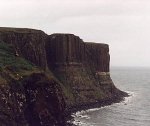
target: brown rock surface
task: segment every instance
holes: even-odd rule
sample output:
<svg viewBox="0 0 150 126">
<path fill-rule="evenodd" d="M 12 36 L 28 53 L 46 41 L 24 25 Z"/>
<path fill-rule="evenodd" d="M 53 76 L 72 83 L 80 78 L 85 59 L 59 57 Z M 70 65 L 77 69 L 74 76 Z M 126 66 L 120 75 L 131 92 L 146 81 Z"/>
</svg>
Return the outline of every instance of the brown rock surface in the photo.
<svg viewBox="0 0 150 126">
<path fill-rule="evenodd" d="M 50 67 L 52 67 L 52 70 L 55 66 L 64 65 L 68 65 L 70 64 L 75 65 L 79 65 L 84 59 L 84 44 L 82 40 L 78 37 L 73 35 L 74 34 L 53 34 L 51 35 L 50 35 L 47 43 L 46 44 L 47 58 L 49 66 Z"/>
<path fill-rule="evenodd" d="M 99 72 L 109 72 L 110 54 L 109 56 L 109 46 L 107 44 L 95 43 L 87 43 L 89 42 L 85 43 L 86 47 L 87 57 L 87 61 L 89 64 L 90 62 L 92 66 L 92 63 L 94 68 L 95 66 L 96 71 Z"/>
<path fill-rule="evenodd" d="M 17 54 L 20 54 L 18 55 L 26 58 L 26 59 L 43 68 L 44 69 L 46 69 L 47 65 L 46 60 L 45 46 L 46 36 L 47 36 L 43 31 L 31 29 L 17 28 L 4 28 L 0 27 L 0 40 L 9 44 L 11 44 L 13 45 L 15 49 Z"/>
<path fill-rule="evenodd" d="M 58 34 L 46 35 L 43 31 L 31 29 L 13 28 L 0 28 L 0 85 L 0 109 L 0 124 L 16 126 L 19 125 L 23 126 L 27 125 L 32 126 L 61 126 L 65 125 L 64 114 L 69 111 L 75 110 L 79 110 L 81 108 L 89 108 L 94 105 L 104 105 L 119 101 L 123 98 L 126 94 L 115 87 L 111 79 L 109 72 L 109 63 L 110 61 L 109 48 L 107 44 L 93 43 L 86 43 L 81 39 L 79 37 L 72 34 Z M 26 62 L 23 58 L 28 60 L 31 62 Z M 36 69 L 38 73 L 34 71 Z M 7 42 L 8 46 L 5 45 Z M 11 115 L 15 114 L 14 117 Z M 11 120 L 8 118 L 11 117 Z"/>
<path fill-rule="evenodd" d="M 72 34 L 54 34 L 50 35 L 47 42 L 46 43 L 46 51 L 48 63 L 49 68 L 50 68 L 58 80 L 62 83 L 64 87 L 64 91 L 66 98 L 66 102 L 68 107 L 75 106 L 82 106 L 98 102 L 99 101 L 106 99 L 112 99 L 117 96 L 121 98 L 121 96 L 118 96 L 119 93 L 122 94 L 124 93 L 122 92 L 115 87 L 110 77 L 109 72 L 109 61 L 110 63 L 109 47 L 107 44 L 93 43 L 86 43 L 81 39 L 79 37 Z"/>
</svg>

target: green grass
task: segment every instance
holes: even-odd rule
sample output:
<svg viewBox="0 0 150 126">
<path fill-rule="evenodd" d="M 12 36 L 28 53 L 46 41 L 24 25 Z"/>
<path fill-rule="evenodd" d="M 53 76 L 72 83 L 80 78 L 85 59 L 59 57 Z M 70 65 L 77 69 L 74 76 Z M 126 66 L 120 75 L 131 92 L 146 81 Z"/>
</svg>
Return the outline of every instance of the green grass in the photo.
<svg viewBox="0 0 150 126">
<path fill-rule="evenodd" d="M 33 70 L 31 69 L 35 66 L 33 64 L 21 57 L 16 57 L 15 55 L 15 51 L 12 45 L 4 43 L 5 42 L 0 42 L 0 71 L 5 68 L 10 70 L 12 71 L 27 70 Z"/>
</svg>

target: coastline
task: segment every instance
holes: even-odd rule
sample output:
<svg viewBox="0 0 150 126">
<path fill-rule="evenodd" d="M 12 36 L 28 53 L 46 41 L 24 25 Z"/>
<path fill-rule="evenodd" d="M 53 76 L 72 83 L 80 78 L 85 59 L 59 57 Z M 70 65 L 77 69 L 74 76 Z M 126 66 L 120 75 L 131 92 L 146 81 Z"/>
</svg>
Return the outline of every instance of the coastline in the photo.
<svg viewBox="0 0 150 126">
<path fill-rule="evenodd" d="M 6 107 L 6 112 L 7 114 L 9 104 L 6 104 L 12 101 L 14 106 L 10 109 L 15 109 L 20 110 L 20 104 L 24 104 L 21 111 L 15 113 L 20 113 L 22 120 L 16 121 L 15 119 L 7 124 L 18 123 L 22 123 L 22 125 L 39 125 L 42 123 L 48 125 L 66 126 L 67 121 L 72 119 L 71 115 L 78 111 L 101 107 L 109 105 L 122 101 L 128 94 L 116 88 L 110 76 L 110 62 L 109 45 L 103 43 L 85 42 L 79 37 L 75 35 L 71 34 L 64 34 L 60 33 L 56 34 L 48 35 L 42 31 L 29 29 L 1 28 L 0 27 L 0 32 L 1 52 L 2 68 L 0 78 L 2 78 L 2 84 L 7 86 L 1 88 L 6 90 L 6 91 L 1 93 L 1 101 L 4 95 L 7 102 L 5 102 L 4 107 Z M 22 62 L 18 65 L 15 59 L 19 59 L 22 58 L 26 61 L 26 66 L 22 65 Z M 9 92 L 6 87 L 12 88 L 15 91 L 11 94 L 11 99 L 5 92 Z M 11 54 L 7 60 L 10 61 L 15 61 L 13 62 L 9 62 L 6 64 L 3 59 L 8 55 L 6 54 Z M 14 105 L 13 99 L 21 99 L 20 101 L 16 100 L 16 105 Z M 22 86 L 17 88 L 14 83 L 20 83 L 16 86 Z M 16 70 L 16 66 L 19 66 L 19 71 Z M 18 91 L 18 89 L 22 89 L 22 92 Z M 25 101 L 22 103 L 22 98 Z M 7 117 L 9 119 L 9 112 Z M 23 43 L 26 43 L 24 47 Z M 24 75 L 21 73 L 27 73 Z M 8 75 L 11 78 L 7 78 Z M 7 121 L 5 118 L 4 122 Z"/>
<path fill-rule="evenodd" d="M 66 118 L 66 122 L 67 122 L 66 126 L 79 126 L 75 124 L 73 124 L 74 118 L 74 117 L 73 115 L 78 112 L 85 111 L 91 109 L 101 108 L 107 106 L 117 103 L 121 103 L 121 102 L 125 101 L 126 97 L 128 97 L 132 96 L 129 92 L 119 91 L 120 94 L 118 95 L 114 95 L 110 98 L 102 100 L 100 100 L 95 103 L 90 103 L 88 104 L 75 106 L 68 108 L 65 114 Z"/>
</svg>

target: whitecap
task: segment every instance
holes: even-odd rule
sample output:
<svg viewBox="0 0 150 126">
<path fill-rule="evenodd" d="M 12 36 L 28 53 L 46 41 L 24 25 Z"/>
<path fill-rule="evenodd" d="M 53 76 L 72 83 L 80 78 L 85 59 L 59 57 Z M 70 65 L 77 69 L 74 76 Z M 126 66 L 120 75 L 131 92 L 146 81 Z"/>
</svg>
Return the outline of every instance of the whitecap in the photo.
<svg viewBox="0 0 150 126">
<path fill-rule="evenodd" d="M 86 113 L 97 111 L 99 111 L 99 110 L 107 108 L 113 106 L 117 104 L 129 104 L 132 100 L 132 98 L 136 96 L 136 93 L 130 91 L 126 91 L 129 95 L 129 97 L 125 97 L 124 101 L 123 101 L 119 103 L 115 103 L 111 105 L 105 106 L 99 108 L 95 108 L 79 111 L 77 112 L 72 114 L 71 116 L 75 119 L 74 120 L 72 123 L 79 126 L 92 126 L 92 124 L 89 124 L 82 121 L 83 122 L 79 121 L 79 119 L 77 118 L 84 119 L 82 118 L 86 119 L 90 119 L 90 118 Z"/>
<path fill-rule="evenodd" d="M 127 91 L 126 92 L 128 93 L 129 97 L 125 97 L 124 101 L 121 103 L 127 104 L 131 102 L 134 96 L 135 98 L 136 94 L 135 92 Z"/>
</svg>

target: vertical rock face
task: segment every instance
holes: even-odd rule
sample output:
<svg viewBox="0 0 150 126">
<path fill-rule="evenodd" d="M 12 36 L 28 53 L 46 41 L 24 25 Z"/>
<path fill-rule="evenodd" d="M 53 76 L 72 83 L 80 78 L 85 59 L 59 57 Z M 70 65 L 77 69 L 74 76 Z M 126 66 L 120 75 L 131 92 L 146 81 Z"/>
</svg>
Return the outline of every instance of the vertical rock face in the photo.
<svg viewBox="0 0 150 126">
<path fill-rule="evenodd" d="M 110 61 L 109 48 L 107 44 L 93 43 L 86 43 L 81 39 L 79 37 L 72 34 L 53 34 L 48 37 L 48 41 L 46 43 L 46 52 L 47 56 L 48 64 L 49 67 L 57 78 L 64 86 L 64 91 L 66 98 L 66 102 L 69 107 L 72 106 L 77 106 L 95 103 L 98 101 L 106 99 L 110 99 L 114 97 L 119 91 L 114 85 L 110 77 L 109 72 L 109 63 Z"/>
<path fill-rule="evenodd" d="M 56 34 L 48 35 L 41 31 L 37 30 L 30 29 L 6 28 L 0 28 L 0 98 L 0 124 L 7 125 L 18 126 L 61 126 L 65 125 L 64 114 L 66 110 L 72 110 L 72 108 L 87 106 L 91 106 L 91 104 L 104 103 L 104 101 L 108 101 L 111 103 L 118 99 L 121 99 L 125 94 L 114 86 L 109 74 L 109 63 L 110 59 L 109 52 L 109 48 L 107 44 L 91 43 L 86 43 L 81 39 L 79 37 L 72 34 Z M 25 59 L 29 60 L 30 62 L 25 62 Z M 40 66 L 43 69 L 39 69 Z M 39 66 L 38 68 L 35 66 Z M 29 63 L 32 62 L 33 64 Z"/>
<path fill-rule="evenodd" d="M 16 54 L 24 57 L 28 60 L 41 67 L 44 69 L 46 69 L 47 66 L 46 59 L 45 47 L 46 35 L 45 33 L 39 30 L 27 29 L 15 28 L 0 28 L 0 40 L 2 41 L 13 45 L 16 51 Z"/>
<path fill-rule="evenodd" d="M 57 126 L 55 125 L 60 126 L 64 125 L 65 121 L 64 118 L 65 104 L 61 87 L 60 85 L 52 75 L 48 74 L 45 73 L 45 72 L 29 62 L 22 57 L 16 57 L 13 50 L 12 45 L 1 42 L 0 43 L 0 125 L 3 126 Z"/>
<path fill-rule="evenodd" d="M 79 37 L 72 34 L 52 34 L 54 35 L 50 35 L 48 41 L 46 45 L 47 56 L 48 62 L 50 64 L 49 66 L 54 65 L 54 67 L 57 65 L 77 65 L 85 64 L 94 65 L 91 67 L 93 67 L 99 72 L 109 72 L 109 66 L 110 58 L 109 51 L 109 47 L 107 44 L 93 43 L 86 43 L 81 39 Z"/>
<path fill-rule="evenodd" d="M 55 66 L 64 65 L 79 65 L 84 59 L 84 46 L 85 46 L 83 42 L 79 37 L 75 36 L 72 34 L 53 34 L 49 36 L 48 43 L 46 44 L 47 56 L 48 62 L 50 67 L 54 68 Z"/>
<path fill-rule="evenodd" d="M 109 65 L 110 59 L 109 52 L 109 48 L 107 44 L 93 43 L 86 43 L 81 39 L 79 37 L 72 34 L 53 34 L 49 36 L 48 42 L 46 46 L 47 53 L 47 57 L 48 61 L 50 67 L 53 66 L 53 68 L 58 65 L 78 65 L 85 64 L 94 65 L 91 67 L 94 67 L 97 71 L 98 72 L 109 72 Z"/>
<path fill-rule="evenodd" d="M 87 57 L 87 63 L 91 63 L 92 66 L 92 63 L 94 68 L 95 66 L 96 71 L 99 72 L 109 72 L 109 65 L 110 59 L 109 50 L 109 46 L 107 44 L 93 43 L 85 43 L 86 47 Z"/>
</svg>

